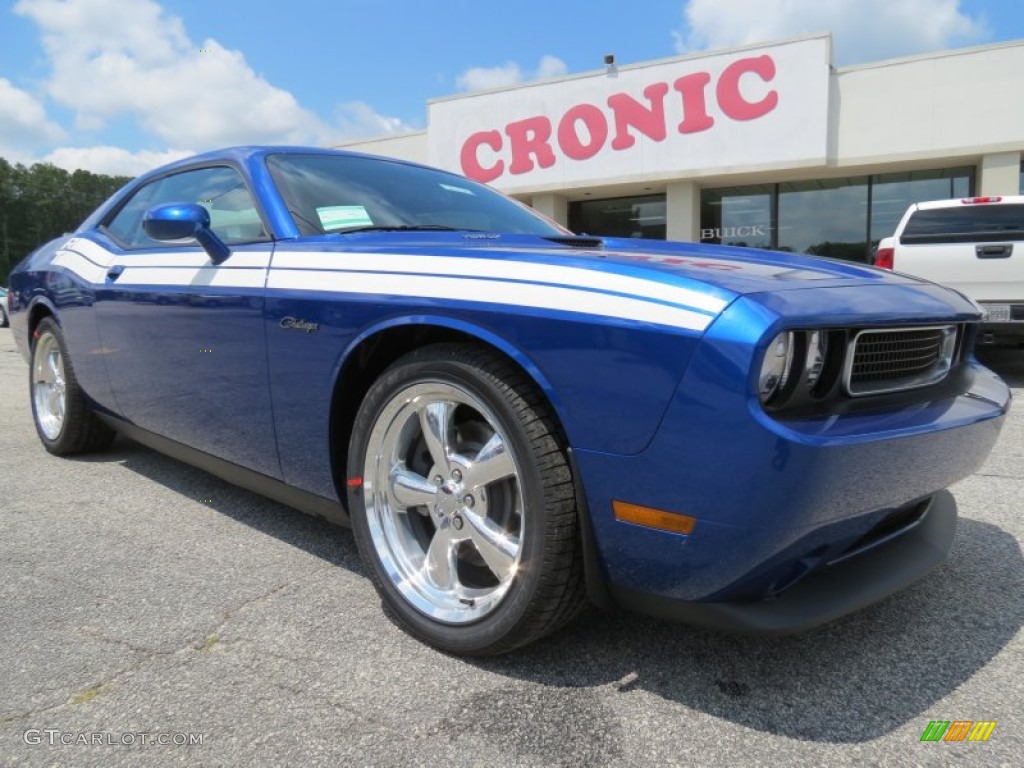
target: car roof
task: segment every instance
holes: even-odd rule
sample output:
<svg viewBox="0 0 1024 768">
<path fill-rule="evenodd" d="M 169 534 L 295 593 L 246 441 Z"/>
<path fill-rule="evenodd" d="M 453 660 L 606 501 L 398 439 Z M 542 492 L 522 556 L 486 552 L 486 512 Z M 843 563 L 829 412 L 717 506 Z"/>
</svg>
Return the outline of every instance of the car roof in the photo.
<svg viewBox="0 0 1024 768">
<path fill-rule="evenodd" d="M 227 161 L 243 165 L 271 154 L 299 154 L 306 155 L 313 154 L 370 158 L 385 161 L 395 162 L 413 166 L 426 167 L 420 164 L 404 160 L 345 150 L 320 147 L 291 145 L 244 145 L 224 148 L 186 157 L 154 169 L 137 178 L 142 179 L 176 170 L 210 162 Z"/>
</svg>

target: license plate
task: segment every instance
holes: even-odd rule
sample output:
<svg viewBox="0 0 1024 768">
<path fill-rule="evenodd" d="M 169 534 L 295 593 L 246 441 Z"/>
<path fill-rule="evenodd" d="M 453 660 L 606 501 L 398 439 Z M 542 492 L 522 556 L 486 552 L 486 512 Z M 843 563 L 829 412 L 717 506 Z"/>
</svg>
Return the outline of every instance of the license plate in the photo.
<svg viewBox="0 0 1024 768">
<path fill-rule="evenodd" d="M 983 321 L 988 322 L 1011 322 L 1011 310 L 1010 305 L 1006 304 L 982 304 L 983 313 Z"/>
</svg>

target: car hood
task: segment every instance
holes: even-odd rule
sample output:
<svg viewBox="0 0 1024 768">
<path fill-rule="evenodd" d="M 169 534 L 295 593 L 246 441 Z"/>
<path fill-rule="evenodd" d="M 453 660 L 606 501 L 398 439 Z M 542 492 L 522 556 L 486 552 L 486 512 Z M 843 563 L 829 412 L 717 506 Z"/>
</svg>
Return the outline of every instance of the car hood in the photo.
<svg viewBox="0 0 1024 768">
<path fill-rule="evenodd" d="M 824 258 L 746 248 L 621 238 L 562 237 L 454 232 L 367 232 L 329 235 L 301 240 L 301 248 L 328 251 L 455 257 L 517 261 L 573 267 L 693 287 L 699 284 L 720 298 L 731 299 L 739 295 L 827 287 L 841 287 L 865 284 L 907 285 L 921 282 L 914 278 L 869 266 Z M 278 248 L 291 249 L 284 242 Z"/>
</svg>

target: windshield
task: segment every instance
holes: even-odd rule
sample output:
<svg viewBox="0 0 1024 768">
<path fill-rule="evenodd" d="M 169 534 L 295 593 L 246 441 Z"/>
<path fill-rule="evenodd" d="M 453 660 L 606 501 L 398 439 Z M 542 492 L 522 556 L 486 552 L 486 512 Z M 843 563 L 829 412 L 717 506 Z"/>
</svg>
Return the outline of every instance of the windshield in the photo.
<svg viewBox="0 0 1024 768">
<path fill-rule="evenodd" d="M 300 232 L 305 235 L 376 229 L 445 229 L 562 236 L 567 232 L 524 206 L 482 185 L 453 174 L 382 159 L 355 156 L 288 153 L 268 155 L 268 168 Z"/>
</svg>

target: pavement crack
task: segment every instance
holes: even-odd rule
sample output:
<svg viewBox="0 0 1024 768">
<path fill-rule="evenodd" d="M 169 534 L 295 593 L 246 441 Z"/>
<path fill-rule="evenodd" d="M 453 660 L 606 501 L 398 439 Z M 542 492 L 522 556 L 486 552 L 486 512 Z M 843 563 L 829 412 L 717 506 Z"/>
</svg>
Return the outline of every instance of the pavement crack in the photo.
<svg viewBox="0 0 1024 768">
<path fill-rule="evenodd" d="M 164 650 L 137 645 L 126 640 L 106 635 L 101 632 L 90 627 L 79 627 L 78 629 L 81 633 L 105 642 L 123 647 L 134 653 L 144 656 L 148 658 L 159 656 L 168 656 L 176 653 L 181 649 L 171 650 Z"/>
<path fill-rule="evenodd" d="M 91 701 L 98 693 L 115 685 L 124 677 L 138 670 L 147 663 L 156 659 L 172 657 L 186 653 L 210 651 L 220 640 L 223 628 L 227 626 L 240 611 L 270 598 L 291 586 L 334 567 L 330 565 L 321 567 L 283 583 L 274 586 L 254 596 L 223 612 L 219 621 L 199 639 L 174 649 L 166 650 L 140 645 L 120 638 L 109 636 L 92 627 L 74 627 L 74 631 L 90 636 L 103 642 L 122 647 L 137 655 L 136 659 L 84 688 L 71 692 L 62 703 L 37 707 L 10 715 L 0 716 L 0 725 L 33 718 L 43 714 L 52 713 Z M 350 715 L 357 714 L 344 706 L 327 698 L 289 687 L 270 680 L 265 681 L 270 684 L 296 694 L 306 694 L 322 700 L 338 710 Z M 83 691 L 93 693 L 83 696 Z"/>
<path fill-rule="evenodd" d="M 67 701 L 62 703 L 34 708 L 20 713 L 0 717 L 0 725 L 6 724 L 35 717 L 44 714 L 57 711 L 69 706 L 71 701 Z"/>
<path fill-rule="evenodd" d="M 220 620 L 206 631 L 201 640 L 188 646 L 191 650 L 202 650 L 209 638 L 214 637 L 219 639 L 223 637 L 223 631 L 238 613 L 254 605 L 267 600 L 286 589 L 301 582 L 321 573 L 336 567 L 333 564 L 319 567 L 286 582 L 276 585 L 265 591 L 240 603 L 222 613 Z"/>
</svg>

